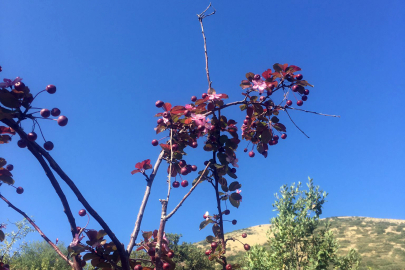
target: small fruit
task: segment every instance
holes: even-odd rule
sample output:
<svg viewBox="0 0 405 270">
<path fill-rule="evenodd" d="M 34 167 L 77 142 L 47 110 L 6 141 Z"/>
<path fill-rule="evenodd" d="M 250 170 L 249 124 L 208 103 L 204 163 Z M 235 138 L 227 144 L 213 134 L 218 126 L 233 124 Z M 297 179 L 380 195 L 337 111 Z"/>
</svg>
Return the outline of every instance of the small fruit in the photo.
<svg viewBox="0 0 405 270">
<path fill-rule="evenodd" d="M 286 103 L 287 106 L 291 106 L 292 105 L 292 101 L 291 100 L 287 100 Z"/>
<path fill-rule="evenodd" d="M 198 143 L 194 141 L 193 143 L 192 141 L 191 147 L 193 148 L 197 148 L 198 147 Z"/>
<path fill-rule="evenodd" d="M 163 270 L 169 270 L 170 268 L 170 264 L 168 263 L 164 263 L 163 266 Z"/>
<path fill-rule="evenodd" d="M 304 90 L 304 95 L 309 95 L 309 92 L 311 92 L 307 89 Z"/>
<path fill-rule="evenodd" d="M 228 209 L 224 211 L 225 216 L 226 215 L 229 215 L 230 213 L 230 209 L 229 211 Z"/>
<path fill-rule="evenodd" d="M 50 141 L 48 141 L 44 143 L 44 149 L 48 150 L 46 151 L 50 151 L 54 148 L 54 144 Z"/>
<path fill-rule="evenodd" d="M 205 253 L 206 256 L 209 256 L 210 255 L 212 251 L 210 250 L 206 250 Z"/>
<path fill-rule="evenodd" d="M 183 175 L 187 175 L 188 173 L 188 171 L 186 167 L 185 167 L 181 168 L 180 174 L 181 173 Z"/>
<path fill-rule="evenodd" d="M 160 100 L 158 100 L 157 102 L 156 100 L 155 106 L 159 108 L 163 106 L 164 104 L 164 102 Z"/>
<path fill-rule="evenodd" d="M 193 102 L 197 101 L 197 97 L 196 96 L 192 96 L 191 99 L 192 103 Z"/>
<path fill-rule="evenodd" d="M 244 247 L 244 248 L 246 251 L 250 250 L 250 245 L 249 244 L 245 244 Z"/>
<path fill-rule="evenodd" d="M 216 249 L 218 247 L 218 243 L 216 242 L 212 242 L 211 244 L 211 248 L 214 249 Z"/>
<path fill-rule="evenodd" d="M 303 101 L 302 100 L 298 100 L 297 103 L 298 106 L 302 106 L 303 105 Z"/>
<path fill-rule="evenodd" d="M 187 180 L 183 180 L 181 183 L 182 188 L 183 187 L 187 187 L 188 185 L 188 181 Z"/>
<path fill-rule="evenodd" d="M 170 250 L 167 254 L 167 255 L 169 258 L 173 258 L 174 257 L 174 253 L 171 251 Z"/>
<path fill-rule="evenodd" d="M 178 149 L 178 144 L 173 144 L 172 149 L 173 151 L 177 151 Z"/>
<path fill-rule="evenodd" d="M 232 265 L 231 264 L 227 264 L 226 266 L 226 270 L 232 270 Z"/>
<path fill-rule="evenodd" d="M 237 224 L 237 220 L 232 220 L 232 224 L 235 225 Z"/>
<path fill-rule="evenodd" d="M 256 154 L 252 151 L 249 152 L 249 157 L 254 157 L 255 155 Z"/>
<path fill-rule="evenodd" d="M 246 238 L 247 236 L 246 232 L 245 234 L 244 232 L 242 235 L 242 238 Z"/>
<path fill-rule="evenodd" d="M 53 108 L 51 111 L 51 115 L 57 117 L 55 116 L 59 116 L 61 112 L 58 108 Z"/>
<path fill-rule="evenodd" d="M 6 167 L 6 168 L 8 171 L 12 171 L 14 167 L 12 164 L 8 164 Z"/>
<path fill-rule="evenodd" d="M 40 112 L 40 115 L 45 118 L 49 117 L 51 113 L 49 110 L 44 108 L 44 110 L 43 108 Z"/>
<path fill-rule="evenodd" d="M 278 141 L 279 140 L 279 136 L 278 135 L 274 135 L 272 139 Z"/>
<path fill-rule="evenodd" d="M 153 146 L 157 146 L 159 144 L 158 140 L 154 139 L 155 140 L 151 140 L 153 141 L 151 142 Z"/>
<path fill-rule="evenodd" d="M 21 187 L 18 187 L 16 190 L 16 191 L 18 194 L 22 194 L 24 191 L 25 190 Z"/>
<path fill-rule="evenodd" d="M 136 265 L 134 268 L 134 270 L 141 270 L 144 268 L 140 265 Z"/>
<path fill-rule="evenodd" d="M 14 84 L 14 88 L 18 91 L 23 91 L 25 88 L 25 84 L 22 82 L 18 82 Z"/>
<path fill-rule="evenodd" d="M 68 118 L 65 116 L 59 116 L 57 122 L 59 126 L 66 126 L 68 122 Z"/>
<path fill-rule="evenodd" d="M 247 152 L 249 150 L 246 148 L 245 147 L 244 152 Z"/>
<path fill-rule="evenodd" d="M 53 85 L 49 85 L 46 87 L 46 91 L 50 94 L 54 94 L 56 91 L 56 87 Z"/>
<path fill-rule="evenodd" d="M 170 118 L 170 112 L 165 112 L 161 115 L 165 118 Z"/>
<path fill-rule="evenodd" d="M 82 217 L 86 215 L 86 210 L 84 209 L 82 209 L 78 212 L 79 216 L 83 216 Z"/>
<path fill-rule="evenodd" d="M 303 79 L 303 75 L 302 74 L 298 74 L 294 76 L 296 80 L 302 80 Z"/>
<path fill-rule="evenodd" d="M 298 85 L 293 85 L 295 86 L 291 86 L 293 87 L 291 88 L 293 92 L 297 92 L 298 90 Z"/>
<path fill-rule="evenodd" d="M 303 95 L 301 99 L 303 100 L 301 101 L 307 101 L 308 97 L 305 95 L 304 96 Z"/>
<path fill-rule="evenodd" d="M 27 140 L 30 141 L 35 141 L 37 138 L 37 134 L 35 132 L 31 132 L 27 134 Z"/>
<path fill-rule="evenodd" d="M 158 126 L 159 125 L 164 123 L 162 122 L 164 122 L 162 118 L 159 118 L 157 121 Z"/>
<path fill-rule="evenodd" d="M 204 99 L 209 95 L 207 93 L 203 93 L 202 96 L 203 100 Z"/>
<path fill-rule="evenodd" d="M 82 227 L 77 226 L 76 228 L 77 232 L 80 232 L 81 228 Z"/>
<path fill-rule="evenodd" d="M 260 79 L 260 75 L 259 74 L 255 74 L 257 75 L 254 75 L 254 80 L 259 80 Z"/>
<path fill-rule="evenodd" d="M 261 96 L 260 99 L 260 101 L 264 101 L 265 100 L 265 96 Z"/>
<path fill-rule="evenodd" d="M 17 143 L 17 144 L 20 148 L 24 148 L 27 147 L 27 141 L 22 139 L 20 139 Z"/>
<path fill-rule="evenodd" d="M 182 168 L 186 166 L 187 165 L 186 161 L 182 160 L 181 159 L 178 163 L 178 165 Z"/>
<path fill-rule="evenodd" d="M 149 256 L 155 256 L 155 254 L 156 252 L 154 247 L 151 247 L 148 251 Z"/>
<path fill-rule="evenodd" d="M 181 185 L 180 184 L 178 181 L 174 181 L 172 185 L 174 189 L 175 188 L 177 188 Z"/>
<path fill-rule="evenodd" d="M 205 126 L 203 125 L 198 125 L 197 128 L 198 131 L 204 131 L 205 130 Z"/>
<path fill-rule="evenodd" d="M 286 139 L 287 137 L 287 133 L 286 135 L 285 133 L 281 135 L 282 140 L 283 139 Z"/>
<path fill-rule="evenodd" d="M 192 165 L 191 167 L 192 171 L 197 171 L 197 166 L 196 165 Z"/>
</svg>

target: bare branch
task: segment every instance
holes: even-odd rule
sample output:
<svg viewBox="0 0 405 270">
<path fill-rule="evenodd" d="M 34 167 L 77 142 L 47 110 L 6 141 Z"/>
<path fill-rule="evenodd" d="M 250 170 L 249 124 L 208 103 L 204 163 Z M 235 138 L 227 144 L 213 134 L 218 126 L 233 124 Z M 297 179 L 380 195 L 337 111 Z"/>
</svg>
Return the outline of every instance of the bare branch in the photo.
<svg viewBox="0 0 405 270">
<path fill-rule="evenodd" d="M 296 126 L 296 128 L 302 132 L 307 138 L 310 138 L 307 134 L 298 127 L 292 119 L 287 110 L 284 111 L 287 113 L 287 114 L 292 123 Z"/>
<path fill-rule="evenodd" d="M 289 109 L 301 111 L 309 113 L 311 113 L 319 115 L 333 117 L 340 118 L 340 116 L 338 115 L 332 115 L 320 113 L 312 111 L 305 110 L 291 107 L 286 107 L 286 109 Z"/>
</svg>

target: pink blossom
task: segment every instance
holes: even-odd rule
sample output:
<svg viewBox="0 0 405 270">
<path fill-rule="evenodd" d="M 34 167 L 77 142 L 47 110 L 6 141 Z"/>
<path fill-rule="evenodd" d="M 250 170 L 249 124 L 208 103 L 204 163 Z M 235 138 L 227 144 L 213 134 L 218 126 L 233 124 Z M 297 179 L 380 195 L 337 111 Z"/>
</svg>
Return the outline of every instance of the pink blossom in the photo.
<svg viewBox="0 0 405 270">
<path fill-rule="evenodd" d="M 195 107 L 190 105 L 191 104 L 186 104 L 185 106 L 186 110 L 187 110 L 191 111 L 195 109 Z"/>
<path fill-rule="evenodd" d="M 19 77 L 15 77 L 17 78 L 12 81 L 9 79 L 3 79 L 4 82 L 2 83 L 0 83 L 0 88 L 5 88 L 13 86 L 15 83 L 23 81 L 21 80 L 23 79 Z"/>
<path fill-rule="evenodd" d="M 213 95 L 208 95 L 209 99 L 210 100 L 214 100 L 212 101 L 217 100 L 221 100 L 223 96 L 223 94 L 211 94 Z"/>
<path fill-rule="evenodd" d="M 240 193 L 243 191 L 238 189 L 237 188 L 236 193 L 240 194 Z M 239 200 L 237 201 L 242 202 L 242 198 Z"/>
<path fill-rule="evenodd" d="M 79 236 L 79 234 L 75 234 L 75 236 L 73 240 L 70 244 L 69 246 L 71 247 L 75 247 L 84 237 L 85 236 Z"/>
<path fill-rule="evenodd" d="M 229 155 L 226 157 L 226 161 L 232 164 L 232 166 L 237 167 L 239 168 L 238 163 L 237 165 L 238 159 L 236 157 L 230 156 Z"/>
<path fill-rule="evenodd" d="M 259 79 L 260 80 L 254 80 L 252 81 L 253 85 L 253 87 L 252 87 L 254 90 L 258 90 L 261 95 L 267 87 L 267 85 L 263 80 Z"/>
</svg>

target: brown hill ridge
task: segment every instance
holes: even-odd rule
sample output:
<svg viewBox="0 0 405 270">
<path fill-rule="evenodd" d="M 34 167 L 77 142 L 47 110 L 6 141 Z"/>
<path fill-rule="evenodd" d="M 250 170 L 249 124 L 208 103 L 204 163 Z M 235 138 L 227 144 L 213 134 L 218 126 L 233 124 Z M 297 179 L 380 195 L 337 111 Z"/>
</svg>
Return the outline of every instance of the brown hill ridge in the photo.
<svg viewBox="0 0 405 270">
<path fill-rule="evenodd" d="M 339 250 L 341 255 L 345 254 L 351 248 L 355 249 L 362 255 L 362 260 L 361 269 L 375 269 L 396 270 L 405 269 L 405 220 L 372 218 L 366 217 L 348 217 L 334 217 L 322 219 L 321 224 L 327 221 L 331 223 L 331 228 L 340 244 Z M 267 232 L 271 224 L 263 224 L 231 232 L 226 234 L 226 238 L 233 237 L 251 245 L 260 245 L 267 246 Z M 236 241 L 228 241 L 228 248 L 227 253 L 230 260 L 236 260 L 244 252 L 242 244 Z M 207 250 L 208 245 L 204 240 L 195 244 Z M 244 239 L 240 235 L 247 232 L 248 237 Z"/>
</svg>

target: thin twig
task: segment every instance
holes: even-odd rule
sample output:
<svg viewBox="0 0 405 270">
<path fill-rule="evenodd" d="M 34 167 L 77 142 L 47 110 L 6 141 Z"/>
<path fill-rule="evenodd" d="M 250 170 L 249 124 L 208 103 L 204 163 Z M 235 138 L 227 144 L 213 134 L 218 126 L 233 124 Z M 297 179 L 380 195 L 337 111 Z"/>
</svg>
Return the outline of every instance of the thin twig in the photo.
<svg viewBox="0 0 405 270">
<path fill-rule="evenodd" d="M 320 113 L 306 110 L 296 108 L 290 107 L 286 107 L 286 109 L 289 109 L 301 111 L 309 113 L 318 114 L 316 115 L 326 116 L 340 118 L 340 116 L 338 115 L 332 115 Z"/>
<path fill-rule="evenodd" d="M 301 131 L 307 138 L 310 138 L 307 134 L 298 127 L 292 119 L 287 110 L 285 110 L 285 111 L 293 124 L 295 125 L 297 129 Z"/>
<path fill-rule="evenodd" d="M 183 198 L 179 203 L 166 217 L 166 221 L 172 217 L 182 205 L 184 202 L 190 195 L 200 182 L 210 164 L 209 162 L 206 166 L 206 167 L 203 172 L 200 176 L 196 183 L 194 184 L 190 190 Z"/>
<path fill-rule="evenodd" d="M 10 202 L 3 196 L 0 193 L 0 198 L 7 203 L 9 207 L 10 207 L 22 215 L 35 229 L 48 244 L 57 252 L 60 257 L 64 260 L 72 267 L 74 267 L 72 262 L 68 259 L 51 240 L 45 235 L 30 217 L 29 217 L 21 210 L 15 206 Z"/>
</svg>

